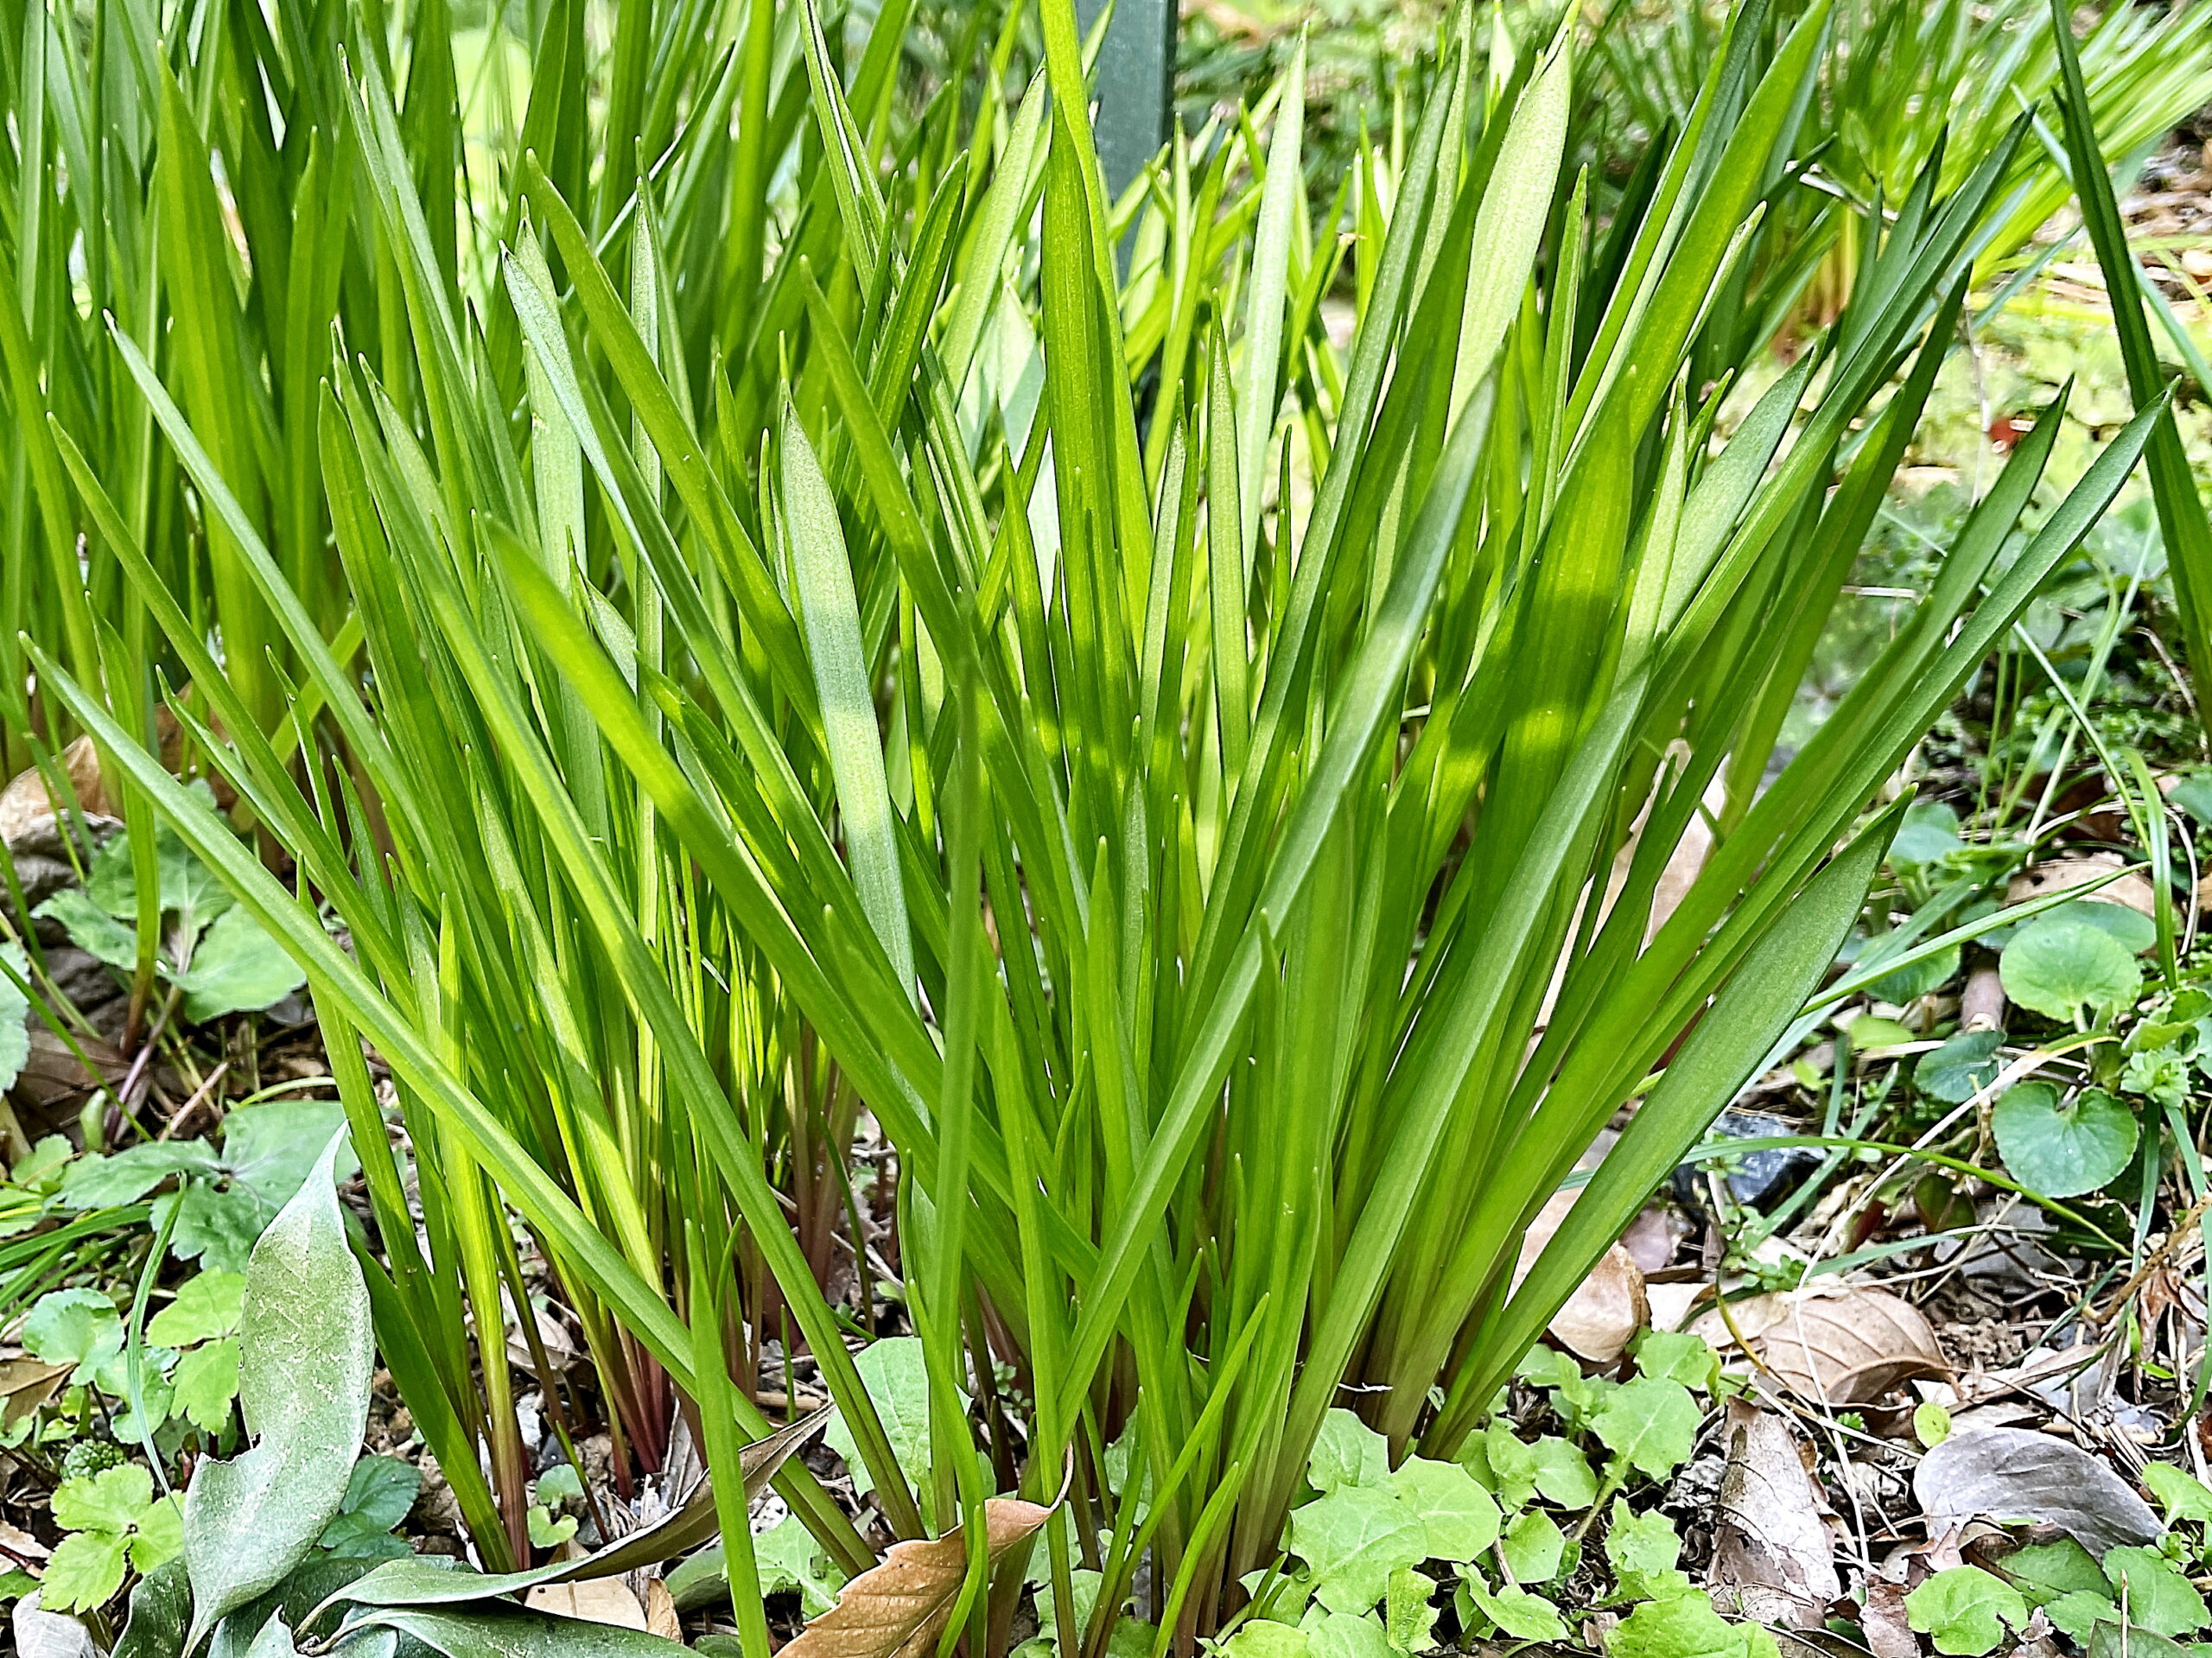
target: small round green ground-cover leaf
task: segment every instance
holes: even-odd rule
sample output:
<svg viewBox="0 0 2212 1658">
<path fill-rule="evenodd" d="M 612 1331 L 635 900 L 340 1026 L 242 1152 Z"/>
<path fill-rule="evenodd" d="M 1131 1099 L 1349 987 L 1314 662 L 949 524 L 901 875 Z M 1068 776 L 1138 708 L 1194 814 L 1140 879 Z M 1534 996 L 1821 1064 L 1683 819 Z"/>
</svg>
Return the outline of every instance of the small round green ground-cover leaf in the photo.
<svg viewBox="0 0 2212 1658">
<path fill-rule="evenodd" d="M 1655 1478 L 1667 1476 L 1688 1458 L 1704 1414 L 1687 1388 L 1675 1382 L 1644 1375 L 1624 1384 L 1605 1397 L 1591 1424 L 1599 1438 L 1623 1461 Z"/>
<path fill-rule="evenodd" d="M 1266 1619 L 1254 1619 L 1243 1623 L 1220 1648 L 1224 1658 L 1307 1658 L 1310 1642 L 1306 1633 L 1297 1627 Z"/>
<path fill-rule="evenodd" d="M 2016 1588 L 1980 1568 L 1963 1565 L 1937 1572 L 1904 1598 L 1910 1628 L 1929 1636 L 1937 1651 L 1960 1658 L 1975 1658 L 1995 1648 L 2004 1640 L 2005 1626 L 2020 1629 L 2029 1617 L 2025 1601 Z"/>
<path fill-rule="evenodd" d="M 1954 944 L 1929 956 L 1886 975 L 1867 987 L 1867 993 L 1873 1000 L 1897 1004 L 1909 1003 L 1941 988 L 1956 974 L 1961 963 L 1961 948 Z"/>
<path fill-rule="evenodd" d="M 2135 1117 L 2125 1104 L 2101 1089 L 2084 1088 L 2069 1102 L 2051 1083 L 2031 1080 L 2012 1086 L 1996 1105 L 1991 1118 L 1997 1144 L 2005 1166 L 2025 1187 L 2051 1198 L 2069 1197 L 2101 1189 L 2126 1169 L 2136 1148 L 2139 1131 Z"/>
<path fill-rule="evenodd" d="M 1389 1642 L 1382 1624 L 1371 1614 L 1357 1615 L 1324 1611 L 1316 1607 L 1300 1626 L 1307 1636 L 1306 1658 L 1401 1658 Z"/>
<path fill-rule="evenodd" d="M 2099 1623 L 2118 1623 L 2120 1617 L 2119 1608 L 2109 1594 L 2085 1589 L 2071 1591 L 2049 1600 L 2041 1608 L 2053 1626 L 2078 1644 L 2087 1644 Z"/>
<path fill-rule="evenodd" d="M 1428 1559 L 1427 1532 L 1420 1515 L 1388 1490 L 1375 1486 L 1345 1485 L 1299 1508 L 1290 1516 L 1290 1549 L 1313 1569 L 1315 1598 L 1331 1611 L 1359 1612 L 1369 1610 L 1384 1598 L 1391 1572 Z"/>
<path fill-rule="evenodd" d="M 2006 944 L 1999 961 L 2000 981 L 2007 994 L 2018 1004 L 2056 1020 L 2073 1021 L 2102 1013 L 2132 1001 L 2141 988 L 2141 971 L 2131 951 L 2107 930 L 2077 918 L 2054 914 L 2037 918 Z"/>
<path fill-rule="evenodd" d="M 2105 1574 L 2115 1594 L 2122 1598 L 2130 1626 L 2168 1636 L 2179 1636 L 2202 1629 L 2209 1619 L 2205 1602 L 2178 1567 L 2154 1547 L 2123 1546 L 2108 1550 L 2103 1563 Z"/>
<path fill-rule="evenodd" d="M 2155 946 L 2157 934 L 2155 923 L 2151 918 L 2126 904 L 2103 899 L 2080 899 L 2054 908 L 2037 919 L 2050 918 L 2085 923 L 2109 934 L 2132 955 L 2139 955 Z"/>
<path fill-rule="evenodd" d="M 1959 1032 L 1921 1057 L 1914 1065 L 1913 1080 L 1919 1091 L 1928 1098 L 1947 1104 L 1962 1103 L 1996 1077 L 2002 1066 L 1996 1055 L 2004 1036 L 1995 1030 Z"/>
</svg>

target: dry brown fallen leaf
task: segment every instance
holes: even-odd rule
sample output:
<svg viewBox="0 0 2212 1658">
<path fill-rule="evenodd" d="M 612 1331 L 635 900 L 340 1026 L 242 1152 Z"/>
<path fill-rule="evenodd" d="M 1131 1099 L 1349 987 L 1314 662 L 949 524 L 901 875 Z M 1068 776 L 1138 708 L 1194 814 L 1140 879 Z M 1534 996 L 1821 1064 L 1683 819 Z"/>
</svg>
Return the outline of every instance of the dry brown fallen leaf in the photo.
<svg viewBox="0 0 2212 1658">
<path fill-rule="evenodd" d="M 1930 1450 L 1914 1471 L 1913 1491 L 1931 1528 L 1985 1515 L 2000 1521 L 2031 1521 L 2061 1527 L 2099 1560 L 2114 1545 L 2149 1543 L 2161 1534 L 2158 1516 L 2132 1486 L 2102 1460 L 2055 1435 L 2022 1428 L 1999 1427 L 1953 1435 Z"/>
<path fill-rule="evenodd" d="M 11 844 L 55 815 L 42 776 L 35 766 L 16 774 L 0 792 L 0 842 Z M 63 749 L 60 759 L 79 809 L 91 815 L 105 816 L 111 811 L 103 785 L 98 756 L 88 737 L 79 737 Z"/>
<path fill-rule="evenodd" d="M 1609 1363 L 1618 1358 L 1649 1318 L 1643 1273 L 1623 1244 L 1612 1244 L 1582 1284 L 1551 1321 L 1548 1332 L 1578 1356 L 1597 1363 Z M 1541 1209 L 1523 1236 L 1513 1281 L 1516 1289 L 1535 1264 L 1580 1194 L 1579 1188 L 1555 1193 Z"/>
<path fill-rule="evenodd" d="M 681 1643 L 683 1637 L 679 1616 L 671 1591 L 664 1579 L 655 1577 L 647 1582 L 645 1598 L 645 1627 L 648 1632 Z"/>
<path fill-rule="evenodd" d="M 809 1624 L 783 1651 L 780 1658 L 917 1658 L 934 1651 L 939 1632 L 953 1609 L 968 1572 L 968 1546 L 963 1526 L 934 1540 L 913 1540 L 893 1544 L 883 1562 L 846 1584 L 835 1606 Z M 1016 1499 L 994 1497 L 984 1503 L 987 1553 L 993 1562 L 1038 1530 L 1052 1513 L 1049 1507 Z"/>
<path fill-rule="evenodd" d="M 554 1584 L 542 1584 L 528 1591 L 524 1604 L 532 1610 L 594 1623 L 645 1631 L 648 1628 L 646 1614 L 637 1596 L 617 1577 Z"/>
<path fill-rule="evenodd" d="M 1757 1296 L 1730 1305 L 1734 1326 L 1769 1371 L 1808 1401 L 1824 1406 L 1856 1406 L 1874 1402 L 1910 1379 L 1952 1375 L 1933 1329 L 1916 1307 L 1887 1292 L 1864 1286 L 1840 1286 Z M 1700 1317 L 1694 1328 L 1717 1346 L 1733 1345 L 1728 1327 L 1716 1310 Z"/>
<path fill-rule="evenodd" d="M 42 1406 L 59 1388 L 73 1367 L 69 1363 L 50 1364 L 26 1356 L 0 1362 L 0 1426 L 12 1427 L 23 1417 Z"/>
<path fill-rule="evenodd" d="M 1729 1452 L 1719 1493 L 1720 1525 L 1710 1571 L 1710 1586 L 1731 1591 L 1739 1610 L 1764 1623 L 1796 1629 L 1823 1629 L 1830 1604 L 1844 1592 L 1834 1566 L 1835 1542 L 1823 1512 L 1825 1505 L 1785 1419 L 1740 1399 L 1728 1403 L 1725 1432 Z"/>
<path fill-rule="evenodd" d="M 2018 905 L 2102 877 L 2125 867 L 2125 861 L 2116 853 L 2099 852 L 2069 854 L 2045 861 L 2009 880 L 2005 900 L 2007 905 Z M 2140 873 L 2123 874 L 2085 897 L 2087 900 L 2119 904 L 2148 916 L 2155 915 L 2155 896 L 2150 883 Z"/>
<path fill-rule="evenodd" d="M 1883 1576 L 1869 1574 L 1859 1625 L 1876 1658 L 1920 1658 L 1921 1648 L 1919 1638 L 1911 1627 L 1904 1602 L 1906 1591 L 1904 1585 Z"/>
</svg>

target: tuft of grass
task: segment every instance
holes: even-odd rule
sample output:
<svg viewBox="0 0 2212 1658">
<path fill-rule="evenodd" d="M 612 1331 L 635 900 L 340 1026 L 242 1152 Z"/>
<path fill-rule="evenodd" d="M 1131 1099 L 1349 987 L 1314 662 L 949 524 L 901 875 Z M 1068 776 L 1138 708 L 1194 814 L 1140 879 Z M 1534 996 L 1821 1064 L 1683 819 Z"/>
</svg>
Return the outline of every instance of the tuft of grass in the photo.
<svg viewBox="0 0 2212 1658">
<path fill-rule="evenodd" d="M 906 14 L 630 2 L 590 29 L 583 0 L 556 0 L 529 41 L 497 24 L 466 78 L 448 16 L 280 3 L 195 34 L 122 7 L 60 17 L 92 50 L 11 84 L 27 204 L 0 226 L 21 304 L 0 304 L 15 519 L 47 575 L 10 581 L 10 740 L 42 756 L 86 731 L 127 813 L 167 820 L 308 973 L 387 1254 L 368 1275 L 384 1356 L 493 1566 L 529 1552 L 505 1310 L 528 1305 L 518 1217 L 576 1313 L 626 1468 L 658 1466 L 679 1408 L 711 1409 L 710 1455 L 805 1366 L 839 1405 L 891 1533 L 945 1532 L 1007 1480 L 1076 1517 L 1046 1534 L 1057 1628 L 1073 1629 L 1072 1571 L 1103 1574 L 1085 1658 L 1136 1614 L 1168 1645 L 1217 1628 L 1278 1547 L 1326 1412 L 1353 1400 L 1398 1452 L 1451 1456 L 1556 1305 L 1803 1008 L 1857 913 L 1897 816 L 1869 804 L 2113 497 L 2154 429 L 2154 400 L 2061 498 L 2036 499 L 2058 421 L 2040 419 L 1954 538 L 1928 594 L 1809 742 L 1778 754 L 1781 725 L 1958 326 L 1967 273 L 2012 223 L 2028 119 L 1974 129 L 1860 213 L 1851 291 L 1787 373 L 1721 420 L 1796 283 L 1786 231 L 1821 130 L 1829 10 L 1745 3 L 1720 31 L 1681 119 L 1605 216 L 1590 201 L 1573 31 L 1484 67 L 1463 7 L 1439 39 L 1434 94 L 1403 133 L 1364 141 L 1328 216 L 1301 189 L 1302 60 L 1239 118 L 1179 137 L 1126 200 L 1108 199 L 1087 122 L 1084 49 L 1069 0 L 1044 0 L 1028 75 L 1019 9 L 976 29 L 972 74 L 913 111 L 899 84 Z M 928 1470 L 905 1467 L 849 1349 L 895 1296 L 926 1356 Z M 874 1280 L 853 1154 L 875 1132 L 896 1153 L 899 1282 Z M 1603 1127 L 1640 1101 L 1616 1148 L 1525 1278 L 1521 1234 Z M 810 1471 L 787 1464 L 778 1489 L 848 1571 L 873 1555 Z M 226 819 L 162 759 L 156 707 L 238 798 Z M 361 1052 L 387 1063 L 419 1182 L 419 1232 Z M 1025 1562 L 1009 1559 L 956 1621 L 1003 1645 Z"/>
</svg>

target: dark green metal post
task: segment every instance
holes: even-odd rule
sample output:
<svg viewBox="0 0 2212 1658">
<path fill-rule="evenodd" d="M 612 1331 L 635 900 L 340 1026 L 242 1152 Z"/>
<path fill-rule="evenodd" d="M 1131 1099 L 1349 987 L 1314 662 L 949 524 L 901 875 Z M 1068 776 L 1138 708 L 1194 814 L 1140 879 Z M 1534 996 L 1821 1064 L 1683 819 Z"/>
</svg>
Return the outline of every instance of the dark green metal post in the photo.
<svg viewBox="0 0 2212 1658">
<path fill-rule="evenodd" d="M 1176 0 L 1117 0 L 1097 63 L 1096 143 L 1107 187 L 1118 196 L 1168 138 L 1178 21 Z M 1105 0 L 1077 0 L 1078 21 L 1086 32 L 1096 21 Z"/>
</svg>

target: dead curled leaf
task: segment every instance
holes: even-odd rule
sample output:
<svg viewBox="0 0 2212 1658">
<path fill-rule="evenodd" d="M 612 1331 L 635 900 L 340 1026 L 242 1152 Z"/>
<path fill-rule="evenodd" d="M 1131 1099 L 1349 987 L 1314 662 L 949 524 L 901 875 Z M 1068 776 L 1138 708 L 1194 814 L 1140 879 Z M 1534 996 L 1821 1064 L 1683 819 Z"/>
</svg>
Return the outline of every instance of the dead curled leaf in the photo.
<svg viewBox="0 0 2212 1658">
<path fill-rule="evenodd" d="M 1729 1311 L 1736 1329 L 1769 1372 L 1809 1401 L 1824 1406 L 1857 1406 L 1875 1402 L 1909 1380 L 1953 1374 L 1932 1327 L 1916 1308 L 1888 1292 L 1854 1285 L 1758 1295 L 1731 1305 Z M 1718 1346 L 1732 1345 L 1733 1335 L 1716 1311 L 1700 1317 L 1695 1328 Z"/>
<path fill-rule="evenodd" d="M 592 1623 L 642 1630 L 648 1629 L 646 1614 L 636 1594 L 619 1579 L 605 1578 L 582 1581 L 541 1585 L 528 1591 L 524 1604 L 532 1610 Z"/>
<path fill-rule="evenodd" d="M 2161 1534 L 2158 1517 L 2136 1490 L 2103 1461 L 2056 1435 L 2020 1428 L 1998 1427 L 1955 1435 L 1931 1449 L 1914 1471 L 1914 1493 L 1932 1528 L 1984 1515 L 2001 1521 L 2030 1521 L 2058 1526 L 2100 1560 L 2114 1545 L 2150 1543 Z"/>
<path fill-rule="evenodd" d="M 1882 1575 L 1869 1574 L 1859 1625 L 1876 1658 L 1920 1658 L 1920 1640 L 1911 1627 L 1904 1603 L 1905 1585 Z"/>
<path fill-rule="evenodd" d="M 1552 1319 L 1548 1331 L 1576 1356 L 1595 1363 L 1610 1363 L 1618 1358 L 1638 1331 L 1649 1321 L 1644 1274 L 1625 1246 L 1617 1242 L 1609 1248 L 1580 1286 Z M 1545 1204 L 1523 1235 L 1513 1282 L 1516 1289 L 1566 1218 L 1582 1190 L 1578 1188 L 1555 1193 Z"/>
<path fill-rule="evenodd" d="M 2005 901 L 2007 906 L 2024 903 L 2099 879 L 2125 867 L 2125 861 L 2116 853 L 2097 852 L 2066 855 L 2039 863 L 2031 870 L 2015 875 L 2007 884 Z M 2124 873 L 2084 897 L 2086 900 L 2119 904 L 2148 916 L 2155 915 L 2155 893 L 2148 880 L 2139 873 Z"/>
<path fill-rule="evenodd" d="M 893 1545 L 882 1562 L 846 1585 L 832 1609 L 814 1620 L 782 1653 L 781 1658 L 918 1658 L 933 1652 L 944 1623 L 953 1610 L 968 1572 L 968 1544 L 963 1526 L 933 1540 L 911 1540 Z M 1052 1511 L 1046 1506 L 1016 1499 L 993 1497 L 983 1504 L 987 1552 L 993 1562 L 1040 1528 Z"/>
<path fill-rule="evenodd" d="M 1835 1547 L 1820 1491 L 1808 1473 L 1786 1420 L 1738 1399 L 1728 1404 L 1726 1425 L 1728 1454 L 1719 1498 L 1721 1521 L 1711 1568 L 1712 1586 L 1731 1591 L 1739 1610 L 1764 1623 L 1804 1630 L 1823 1629 L 1829 1607 L 1844 1592 L 1834 1563 Z"/>
<path fill-rule="evenodd" d="M 21 1419 L 42 1406 L 57 1391 L 73 1367 L 68 1363 L 47 1363 L 26 1356 L 0 1362 L 0 1426 L 13 1427 Z"/>
</svg>

